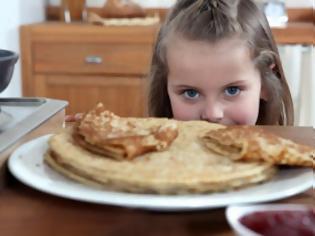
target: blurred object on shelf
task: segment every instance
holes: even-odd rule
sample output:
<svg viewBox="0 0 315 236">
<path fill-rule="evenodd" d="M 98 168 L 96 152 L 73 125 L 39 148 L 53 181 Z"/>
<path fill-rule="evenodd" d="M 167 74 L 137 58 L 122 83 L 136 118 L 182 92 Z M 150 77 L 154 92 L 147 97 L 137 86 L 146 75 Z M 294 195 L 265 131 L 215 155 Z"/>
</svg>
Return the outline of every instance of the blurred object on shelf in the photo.
<svg viewBox="0 0 315 236">
<path fill-rule="evenodd" d="M 90 24 L 109 26 L 145 26 L 157 24 L 161 21 L 158 15 L 152 16 L 141 17 L 127 18 L 103 18 L 97 14 L 95 13 L 89 12 L 87 18 L 87 22 L 92 23 Z"/>
<path fill-rule="evenodd" d="M 63 0 L 61 1 L 60 10 L 60 20 L 64 21 L 64 22 L 68 23 L 76 21 L 84 21 L 86 18 L 86 0 Z"/>
<path fill-rule="evenodd" d="M 107 0 L 103 8 L 103 11 L 102 15 L 107 18 L 133 18 L 137 17 L 137 18 L 146 16 L 145 10 L 138 4 L 131 0 Z"/>
<path fill-rule="evenodd" d="M 265 1 L 263 5 L 264 12 L 266 16 L 271 27 L 279 27 L 284 26 L 286 25 L 288 21 L 288 16 L 285 1 L 283 0 L 267 0 L 269 1 Z"/>
<path fill-rule="evenodd" d="M 289 22 L 309 22 L 313 23 L 315 20 L 315 14 L 313 14 L 313 8 L 286 8 L 289 20 Z M 60 5 L 56 3 L 54 5 L 49 3 L 47 3 L 46 13 L 47 19 L 47 20 L 52 21 L 61 19 L 60 18 Z M 153 15 L 158 12 L 162 23 L 164 20 L 169 10 L 169 8 L 149 8 L 143 7 L 145 12 L 145 15 Z M 103 9 L 105 6 L 100 3 L 97 6 L 90 3 L 90 0 L 86 0 L 87 9 L 85 10 L 88 12 L 93 12 L 99 15 L 99 16 L 106 17 L 102 14 L 105 14 Z M 263 1 L 258 4 L 263 4 L 265 2 L 262 0 L 259 1 Z M 262 5 L 260 6 L 263 7 Z"/>
</svg>

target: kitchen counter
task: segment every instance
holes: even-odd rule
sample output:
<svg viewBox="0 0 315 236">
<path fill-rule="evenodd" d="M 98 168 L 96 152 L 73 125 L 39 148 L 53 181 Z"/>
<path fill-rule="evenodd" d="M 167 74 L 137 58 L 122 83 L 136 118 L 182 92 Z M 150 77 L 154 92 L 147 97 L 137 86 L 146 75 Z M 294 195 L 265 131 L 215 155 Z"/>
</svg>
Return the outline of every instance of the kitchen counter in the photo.
<svg viewBox="0 0 315 236">
<path fill-rule="evenodd" d="M 228 236 L 234 235 L 225 217 L 225 208 L 192 212 L 183 212 L 177 213 L 171 212 L 165 213 L 140 210 L 103 205 L 80 202 L 61 198 L 40 192 L 24 185 L 18 181 L 11 175 L 7 173 L 4 185 L 1 190 L 0 199 L 0 229 L 1 235 L 45 236 L 82 235 L 173 235 L 205 235 Z M 269 130 L 282 136 L 291 138 L 297 141 L 305 144 L 314 145 L 315 133 L 314 128 L 274 127 L 265 127 Z M 312 190 L 291 197 L 274 203 L 289 203 L 314 204 L 314 200 Z M 60 127 L 60 123 L 53 123 L 42 127 L 40 132 L 35 132 L 29 135 L 28 139 L 33 138 L 56 129 Z"/>
</svg>

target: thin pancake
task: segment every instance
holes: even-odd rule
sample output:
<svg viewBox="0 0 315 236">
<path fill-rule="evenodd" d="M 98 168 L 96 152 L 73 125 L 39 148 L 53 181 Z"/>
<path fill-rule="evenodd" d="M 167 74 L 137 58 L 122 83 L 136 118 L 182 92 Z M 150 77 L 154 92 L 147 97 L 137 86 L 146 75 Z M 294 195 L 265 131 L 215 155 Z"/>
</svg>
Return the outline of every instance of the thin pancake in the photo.
<svg viewBox="0 0 315 236">
<path fill-rule="evenodd" d="M 282 138 L 256 127 L 244 126 L 231 126 L 220 129 L 211 130 L 204 135 L 203 138 L 205 144 L 209 149 L 218 153 L 229 157 L 234 160 L 255 161 L 262 161 L 273 164 L 299 166 L 314 167 L 314 159 L 315 149 L 310 147 L 298 144 L 290 140 Z"/>
<path fill-rule="evenodd" d="M 178 122 L 179 134 L 172 144 L 165 151 L 147 153 L 131 160 L 125 160 L 119 161 L 96 154 L 94 154 L 80 146 L 73 140 L 72 131 L 70 130 L 52 136 L 49 142 L 50 149 L 45 158 L 46 162 L 58 171 L 69 177 L 81 182 L 103 187 L 107 189 L 113 189 L 121 191 L 144 193 L 174 194 L 191 193 L 199 193 L 221 191 L 226 191 L 262 182 L 271 178 L 276 170 L 271 164 L 253 163 L 248 163 L 234 162 L 230 158 L 215 154 L 204 146 L 199 137 L 209 130 L 221 128 L 222 126 L 201 121 L 191 121 L 189 122 Z M 142 121 L 144 126 L 149 125 L 152 120 L 148 120 L 147 124 L 145 119 Z M 168 122 L 167 119 L 160 119 L 159 122 Z"/>
</svg>

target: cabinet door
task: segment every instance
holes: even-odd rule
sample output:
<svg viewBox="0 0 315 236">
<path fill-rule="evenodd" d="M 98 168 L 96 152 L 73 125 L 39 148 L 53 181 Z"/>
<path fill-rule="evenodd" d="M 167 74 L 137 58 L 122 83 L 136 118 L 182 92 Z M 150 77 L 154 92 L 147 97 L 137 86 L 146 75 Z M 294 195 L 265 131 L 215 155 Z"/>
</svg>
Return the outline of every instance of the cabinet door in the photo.
<svg viewBox="0 0 315 236">
<path fill-rule="evenodd" d="M 99 102 L 102 102 L 107 109 L 121 116 L 132 116 L 141 117 L 146 115 L 145 79 L 133 77 L 112 77 L 90 76 L 52 75 L 35 75 L 35 96 L 38 96 L 66 100 L 70 103 L 66 110 L 67 114 L 71 114 L 88 111 Z"/>
</svg>

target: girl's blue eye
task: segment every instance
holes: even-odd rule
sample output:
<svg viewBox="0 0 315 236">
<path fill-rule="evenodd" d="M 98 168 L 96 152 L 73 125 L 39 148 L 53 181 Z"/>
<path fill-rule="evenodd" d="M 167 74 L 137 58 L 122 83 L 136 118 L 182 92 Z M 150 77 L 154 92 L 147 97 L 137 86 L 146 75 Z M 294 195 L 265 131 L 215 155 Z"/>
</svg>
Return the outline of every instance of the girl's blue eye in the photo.
<svg viewBox="0 0 315 236">
<path fill-rule="evenodd" d="M 185 90 L 183 94 L 184 94 L 184 96 L 190 99 L 194 99 L 199 97 L 199 94 L 196 90 L 192 89 L 187 89 L 189 90 Z"/>
<path fill-rule="evenodd" d="M 235 96 L 239 94 L 240 92 L 240 88 L 236 86 L 232 86 L 225 89 L 225 94 L 229 96 Z"/>
</svg>

